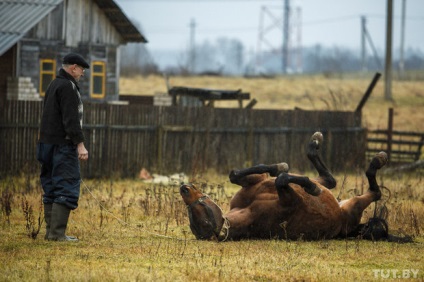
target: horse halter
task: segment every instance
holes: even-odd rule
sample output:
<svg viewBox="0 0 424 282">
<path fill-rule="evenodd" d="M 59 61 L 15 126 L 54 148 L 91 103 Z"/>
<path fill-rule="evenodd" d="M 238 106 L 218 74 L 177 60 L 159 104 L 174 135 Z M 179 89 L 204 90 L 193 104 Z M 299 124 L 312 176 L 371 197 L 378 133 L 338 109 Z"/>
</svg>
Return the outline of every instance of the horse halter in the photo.
<svg viewBox="0 0 424 282">
<path fill-rule="evenodd" d="M 207 215 L 208 219 L 212 224 L 212 228 L 214 233 L 213 235 L 219 240 L 217 241 L 223 241 L 227 240 L 229 232 L 230 225 L 228 219 L 225 217 L 223 217 L 224 223 L 221 230 L 217 230 L 217 225 L 215 219 L 214 214 L 211 208 L 205 202 L 206 199 L 211 199 L 206 195 L 204 195 L 198 199 L 190 204 L 187 205 L 188 212 L 190 224 L 193 232 L 197 238 L 204 239 L 209 239 L 212 235 L 208 237 L 203 236 L 201 231 L 198 226 L 194 223 L 192 211 L 192 208 L 197 205 L 203 206 L 206 210 Z"/>
</svg>

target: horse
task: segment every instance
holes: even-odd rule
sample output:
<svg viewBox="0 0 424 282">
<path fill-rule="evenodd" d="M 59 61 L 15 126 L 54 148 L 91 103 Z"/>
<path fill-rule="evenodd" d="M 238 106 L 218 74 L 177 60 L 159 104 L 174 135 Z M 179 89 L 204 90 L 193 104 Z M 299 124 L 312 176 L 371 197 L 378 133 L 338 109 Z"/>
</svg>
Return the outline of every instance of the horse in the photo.
<svg viewBox="0 0 424 282">
<path fill-rule="evenodd" d="M 229 181 L 242 187 L 231 199 L 229 212 L 224 214 L 222 210 L 213 200 L 203 193 L 191 183 L 183 183 L 180 187 L 180 194 L 187 207 L 191 231 L 198 240 L 212 240 L 220 242 L 230 240 L 253 239 L 321 240 L 347 236 L 359 228 L 363 212 L 370 204 L 380 199 L 382 194 L 376 179 L 376 174 L 388 161 L 387 154 L 383 151 L 378 153 L 372 158 L 366 171 L 369 187 L 365 193 L 339 202 L 334 196 L 330 190 L 336 187 L 336 181 L 320 157 L 319 152 L 320 145 L 324 142 L 322 132 L 315 132 L 310 139 L 307 148 L 307 156 L 319 174 L 313 179 L 303 175 L 289 173 L 289 167 L 287 163 L 267 165 L 262 164 L 243 169 L 232 170 L 229 175 Z"/>
</svg>

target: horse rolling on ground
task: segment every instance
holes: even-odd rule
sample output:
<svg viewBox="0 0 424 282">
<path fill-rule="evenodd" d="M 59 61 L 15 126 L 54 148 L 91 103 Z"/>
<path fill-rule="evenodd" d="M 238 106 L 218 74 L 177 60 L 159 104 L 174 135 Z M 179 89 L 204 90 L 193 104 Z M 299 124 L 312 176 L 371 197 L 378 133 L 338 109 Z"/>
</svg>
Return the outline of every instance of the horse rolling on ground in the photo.
<svg viewBox="0 0 424 282">
<path fill-rule="evenodd" d="M 224 215 L 219 206 L 212 200 L 191 184 L 183 184 L 180 188 L 180 195 L 187 206 L 191 230 L 197 239 L 222 241 L 231 240 L 238 240 L 246 238 L 269 239 L 276 238 L 298 240 L 296 239 L 312 240 L 329 239 L 341 236 L 345 237 L 358 228 L 364 210 L 373 202 L 381 199 L 381 192 L 376 180 L 376 172 L 387 163 L 387 155 L 383 152 L 376 154 L 369 164 L 366 174 L 369 184 L 368 190 L 362 195 L 338 202 L 329 189 L 336 187 L 336 181 L 320 158 L 319 154 L 319 148 L 324 139 L 320 132 L 316 132 L 310 139 L 308 146 L 307 156 L 314 166 L 319 175 L 316 179 L 311 179 L 305 176 L 288 173 L 288 165 L 284 163 L 269 165 L 259 165 L 244 169 L 231 171 L 229 177 L 231 182 L 242 187 L 235 195 L 230 202 L 230 211 Z"/>
</svg>

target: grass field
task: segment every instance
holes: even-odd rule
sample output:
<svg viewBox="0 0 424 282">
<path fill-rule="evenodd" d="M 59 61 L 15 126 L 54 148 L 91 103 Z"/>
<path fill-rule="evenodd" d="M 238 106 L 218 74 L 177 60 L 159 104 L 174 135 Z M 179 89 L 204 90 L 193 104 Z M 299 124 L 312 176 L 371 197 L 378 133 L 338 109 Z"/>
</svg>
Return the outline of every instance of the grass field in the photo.
<svg viewBox="0 0 424 282">
<path fill-rule="evenodd" d="M 389 212 L 388 223 L 392 234 L 413 236 L 415 242 L 406 244 L 367 241 L 356 238 L 317 241 L 253 240 L 217 243 L 196 240 L 189 227 L 187 211 L 178 192 L 178 185 L 147 184 L 138 179 L 99 179 L 83 180 L 79 208 L 72 212 L 67 233 L 80 239 L 79 243 L 51 242 L 44 240 L 43 208 L 41 202 L 41 189 L 37 176 L 24 174 L 0 180 L 0 281 L 394 281 L 424 281 L 424 180 L 422 172 L 384 174 L 382 170 L 377 177 L 378 183 L 391 191 L 383 190 L 383 200 Z M 171 77 L 171 86 L 183 86 L 226 89 L 242 89 L 260 102 L 254 108 L 292 109 L 297 106 L 306 109 L 323 109 L 354 110 L 372 78 L 352 78 L 296 77 L 269 79 Z M 386 128 L 388 107 L 395 108 L 395 126 L 396 130 L 423 131 L 424 113 L 424 82 L 393 82 L 394 102 L 386 102 L 383 97 L 383 84 L 381 80 L 364 109 L 364 122 L 371 128 Z M 209 172 L 204 175 L 190 176 L 191 180 L 220 205 L 224 212 L 228 211 L 230 199 L 238 189 L 224 176 Z M 335 175 L 339 185 L 332 193 L 344 200 L 361 193 L 368 187 L 363 170 L 348 175 Z M 162 77 L 121 79 L 121 93 L 150 94 L 167 91 Z M 374 204 L 364 212 L 364 220 L 373 215 Z M 236 107 L 237 103 L 233 102 L 221 107 Z"/>
<path fill-rule="evenodd" d="M 251 94 L 251 99 L 255 98 L 258 102 L 254 107 L 258 109 L 292 109 L 296 107 L 304 109 L 354 111 L 372 80 L 374 74 L 370 74 L 369 77 L 355 78 L 329 78 L 322 76 L 300 76 L 278 77 L 272 79 L 262 78 L 220 77 L 169 77 L 170 86 L 178 86 L 235 90 L 240 89 Z M 394 130 L 424 131 L 424 80 L 404 81 L 392 81 L 392 93 L 393 101 L 385 101 L 384 96 L 384 80 L 382 76 L 373 91 L 367 103 L 363 109 L 363 125 L 371 129 L 386 129 L 388 122 L 388 110 L 391 106 L 394 110 Z M 120 93 L 127 94 L 152 95 L 156 93 L 167 93 L 165 79 L 160 76 L 150 76 L 146 77 L 138 76 L 130 78 L 120 78 Z M 239 103 L 235 101 L 215 103 L 219 107 L 237 107 Z"/>
</svg>

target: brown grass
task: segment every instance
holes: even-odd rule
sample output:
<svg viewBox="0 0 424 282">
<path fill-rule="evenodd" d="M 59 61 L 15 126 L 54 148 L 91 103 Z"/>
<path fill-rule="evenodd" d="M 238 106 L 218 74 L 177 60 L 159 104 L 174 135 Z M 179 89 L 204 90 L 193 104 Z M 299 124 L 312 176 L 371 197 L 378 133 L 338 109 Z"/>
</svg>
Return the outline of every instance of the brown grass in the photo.
<svg viewBox="0 0 424 282">
<path fill-rule="evenodd" d="M 79 243 L 49 242 L 44 240 L 44 227 L 35 239 L 31 238 L 24 209 L 19 206 L 23 198 L 34 211 L 40 210 L 40 189 L 37 185 L 37 178 L 28 179 L 16 178 L 1 182 L 1 189 L 7 188 L 14 193 L 9 219 L 3 212 L 0 217 L 0 281 L 203 281 L 372 281 L 382 276 L 376 276 L 375 271 L 398 271 L 401 276 L 407 270 L 418 271 L 418 280 L 424 278 L 422 255 L 424 248 L 424 204 L 423 180 L 421 176 L 402 175 L 398 176 L 384 176 L 378 180 L 392 191 L 391 199 L 385 192 L 383 198 L 387 203 L 391 233 L 397 234 L 406 233 L 414 236 L 415 243 L 404 244 L 366 241 L 357 239 L 337 240 L 324 240 L 316 242 L 273 240 L 249 240 L 219 243 L 195 240 L 188 226 L 187 211 L 178 194 L 178 185 L 169 186 L 146 184 L 136 180 L 88 180 L 83 183 L 79 208 L 71 214 L 68 234 L 80 237 Z M 227 212 L 229 199 L 239 187 L 230 184 L 226 177 L 213 174 L 199 178 L 206 182 L 196 183 Z M 335 196 L 341 194 L 342 198 L 350 197 L 366 189 L 366 179 L 362 172 L 354 175 L 337 175 L 340 187 L 333 192 Z M 365 218 L 372 214 L 373 206 L 365 212 Z M 37 222 L 38 213 L 33 213 L 31 222 Z M 29 192 L 27 186 L 33 187 Z"/>
<path fill-rule="evenodd" d="M 373 78 L 373 73 L 369 77 L 361 78 L 328 78 L 321 76 L 300 76 L 278 77 L 270 79 L 262 78 L 218 77 L 170 77 L 170 86 L 178 86 L 234 90 L 240 89 L 251 94 L 251 98 L 255 98 L 258 102 L 254 108 L 259 109 L 293 109 L 297 107 L 312 110 L 329 110 L 354 111 Z M 394 130 L 417 131 L 422 131 L 424 122 L 424 81 L 393 81 L 392 88 L 393 102 L 384 100 L 384 79 L 381 77 L 363 110 L 363 125 L 371 129 L 387 129 L 388 111 L 390 107 L 394 108 Z M 146 77 L 139 76 L 132 78 L 120 78 L 120 93 L 125 94 L 133 94 L 152 95 L 156 93 L 166 93 L 167 89 L 164 78 L 159 76 L 150 76 Z M 216 107 L 238 107 L 238 102 L 217 102 Z"/>
</svg>

